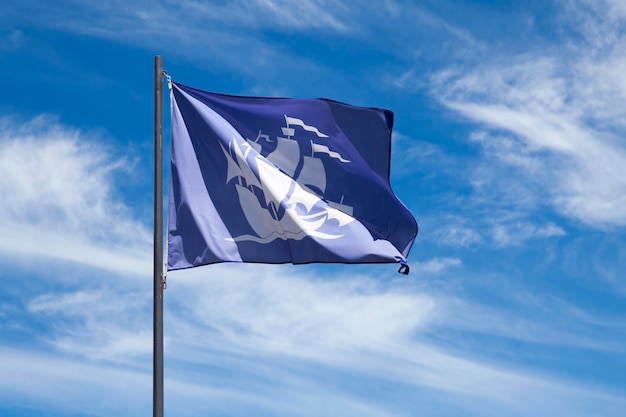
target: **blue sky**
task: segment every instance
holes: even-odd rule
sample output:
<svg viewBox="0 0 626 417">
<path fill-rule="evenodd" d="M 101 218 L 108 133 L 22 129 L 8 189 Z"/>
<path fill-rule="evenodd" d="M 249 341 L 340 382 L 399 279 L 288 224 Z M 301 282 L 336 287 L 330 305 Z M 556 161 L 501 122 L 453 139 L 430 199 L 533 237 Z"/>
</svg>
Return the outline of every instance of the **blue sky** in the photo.
<svg viewBox="0 0 626 417">
<path fill-rule="evenodd" d="M 393 188 L 417 219 L 421 230 L 410 255 L 411 276 L 401 276 L 393 265 L 338 265 L 276 266 L 221 264 L 170 273 L 165 297 L 165 415 L 258 416 L 621 416 L 626 406 L 626 157 L 626 3 L 620 0 L 517 1 L 406 1 L 352 2 L 336 0 L 124 1 L 93 2 L 70 0 L 51 2 L 24 0 L 0 4 L 0 269 L 0 416 L 150 416 L 152 411 L 152 143 L 153 57 L 160 54 L 172 79 L 197 88 L 230 94 L 329 98 L 357 105 L 388 108 L 395 112 L 391 179 Z"/>
</svg>

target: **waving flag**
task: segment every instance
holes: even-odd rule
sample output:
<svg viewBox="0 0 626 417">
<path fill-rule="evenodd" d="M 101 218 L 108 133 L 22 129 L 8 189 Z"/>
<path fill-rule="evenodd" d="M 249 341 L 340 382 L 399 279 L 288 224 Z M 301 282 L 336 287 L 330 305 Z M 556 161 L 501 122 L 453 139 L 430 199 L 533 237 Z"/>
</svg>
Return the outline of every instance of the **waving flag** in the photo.
<svg viewBox="0 0 626 417">
<path fill-rule="evenodd" d="M 392 191 L 389 184 L 389 163 L 393 114 L 386 110 L 356 107 L 325 99 L 291 99 L 230 96 L 211 93 L 172 83 L 172 139 L 168 234 L 168 269 L 173 270 L 220 262 L 290 263 L 369 263 L 404 262 L 417 233 L 417 222 Z"/>
</svg>

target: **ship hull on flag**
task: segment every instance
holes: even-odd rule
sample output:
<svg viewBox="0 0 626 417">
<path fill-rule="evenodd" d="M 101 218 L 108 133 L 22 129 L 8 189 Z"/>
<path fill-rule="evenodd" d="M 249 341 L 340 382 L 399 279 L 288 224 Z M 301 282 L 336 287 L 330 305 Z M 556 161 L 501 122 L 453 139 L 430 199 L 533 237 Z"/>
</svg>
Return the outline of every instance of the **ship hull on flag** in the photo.
<svg viewBox="0 0 626 417">
<path fill-rule="evenodd" d="M 292 263 L 368 263 L 405 262 L 417 232 L 417 223 L 406 207 L 396 198 L 389 185 L 389 162 L 393 114 L 385 110 L 356 107 L 333 101 L 320 99 L 287 99 L 229 96 L 201 91 L 172 82 L 172 146 L 168 230 L 168 271 L 220 262 Z"/>
</svg>

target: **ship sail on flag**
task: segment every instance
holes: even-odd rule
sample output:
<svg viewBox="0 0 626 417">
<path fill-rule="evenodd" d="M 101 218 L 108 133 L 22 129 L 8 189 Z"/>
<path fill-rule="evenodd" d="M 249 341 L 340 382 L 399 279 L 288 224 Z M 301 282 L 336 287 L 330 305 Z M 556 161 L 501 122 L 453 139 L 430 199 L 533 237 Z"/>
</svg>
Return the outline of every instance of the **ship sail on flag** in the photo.
<svg viewBox="0 0 626 417">
<path fill-rule="evenodd" d="M 172 135 L 168 230 L 168 271 L 221 262 L 294 263 L 380 263 L 397 262 L 404 265 L 418 230 L 416 220 L 394 194 L 389 183 L 391 133 L 394 114 L 387 110 L 357 107 L 325 99 L 291 99 L 231 96 L 207 92 L 171 82 Z"/>
</svg>

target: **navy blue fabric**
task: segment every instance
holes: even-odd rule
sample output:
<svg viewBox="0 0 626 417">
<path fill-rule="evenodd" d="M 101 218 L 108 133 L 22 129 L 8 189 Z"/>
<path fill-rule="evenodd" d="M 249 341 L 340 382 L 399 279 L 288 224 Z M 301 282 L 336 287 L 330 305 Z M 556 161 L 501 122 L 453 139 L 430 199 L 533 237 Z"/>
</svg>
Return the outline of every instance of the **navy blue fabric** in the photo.
<svg viewBox="0 0 626 417">
<path fill-rule="evenodd" d="M 173 83 L 172 100 L 172 153 L 169 204 L 168 266 L 171 270 L 218 262 L 308 263 L 313 262 L 404 262 L 417 233 L 417 223 L 411 214 L 392 192 L 389 183 L 391 133 L 394 115 L 388 110 L 356 107 L 330 100 L 243 97 L 214 94 Z"/>
</svg>

